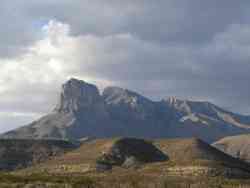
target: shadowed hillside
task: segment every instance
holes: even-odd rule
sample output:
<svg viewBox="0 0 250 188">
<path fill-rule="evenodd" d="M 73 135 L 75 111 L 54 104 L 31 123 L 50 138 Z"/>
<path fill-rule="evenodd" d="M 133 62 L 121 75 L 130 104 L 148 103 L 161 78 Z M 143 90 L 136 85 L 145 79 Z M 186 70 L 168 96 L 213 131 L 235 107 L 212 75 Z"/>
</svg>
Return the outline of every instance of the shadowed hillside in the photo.
<svg viewBox="0 0 250 188">
<path fill-rule="evenodd" d="M 134 167 L 138 165 L 146 163 L 150 163 L 164 161 L 168 160 L 168 156 L 158 149 L 151 143 L 142 139 L 128 138 L 123 138 L 116 141 L 115 141 L 111 148 L 110 148 L 108 152 L 103 153 L 97 160 L 96 165 L 97 170 L 101 170 L 110 169 L 114 166 L 120 166 L 128 168 L 130 167 Z"/>
<path fill-rule="evenodd" d="M 13 140 L 0 140 L 0 170 L 12 170 L 26 167 L 43 162 L 53 157 L 58 155 L 63 154 L 67 151 L 73 150 L 74 149 L 78 146 L 70 142 L 57 140 L 19 140 L 15 139 Z"/>
</svg>

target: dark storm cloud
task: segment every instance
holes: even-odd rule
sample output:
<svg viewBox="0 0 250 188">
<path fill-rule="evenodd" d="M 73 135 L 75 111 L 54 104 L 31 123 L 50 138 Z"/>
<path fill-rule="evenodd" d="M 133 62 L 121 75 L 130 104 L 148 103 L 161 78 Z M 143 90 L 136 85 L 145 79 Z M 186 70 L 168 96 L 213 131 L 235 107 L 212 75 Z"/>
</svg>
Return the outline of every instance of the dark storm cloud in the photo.
<svg viewBox="0 0 250 188">
<path fill-rule="evenodd" d="M 35 40 L 36 36 L 35 30 L 32 25 L 33 20 L 25 15 L 25 10 L 20 6 L 22 2 L 18 1 L 10 1 L 4 0 L 0 2 L 0 23 L 1 27 L 0 32 L 0 57 L 7 57 L 14 56 L 18 54 L 22 53 L 25 51 L 25 47 L 33 41 Z"/>
<path fill-rule="evenodd" d="M 109 81 L 121 86 L 133 89 L 156 100 L 172 95 L 183 98 L 208 100 L 234 111 L 250 113 L 250 89 L 248 82 L 250 78 L 250 36 L 250 1 L 220 0 L 203 1 L 199 0 L 160 0 L 156 1 L 148 0 L 59 0 L 45 0 L 41 1 L 31 0 L 22 1 L 16 0 L 12 1 L 2 0 L 0 4 L 0 69 L 0 92 L 1 96 L 0 104 L 3 115 L 12 111 L 27 113 L 44 113 L 51 108 L 60 84 L 70 76 L 89 77 L 101 81 Z M 55 52 L 47 45 L 46 40 L 60 41 Z M 51 32 L 44 32 L 43 26 L 48 24 L 51 19 Z M 1 122 L 9 122 L 10 116 L 3 118 Z M 32 104 L 24 102 L 32 97 Z M 47 73 L 43 79 L 38 79 L 43 76 L 43 72 Z M 24 116 L 25 122 L 28 116 Z M 70 34 L 67 32 L 70 27 Z M 36 50 L 31 52 L 31 48 Z M 41 40 L 45 40 L 40 44 Z"/>
<path fill-rule="evenodd" d="M 79 0 L 71 1 L 67 0 L 35 1 L 31 0 L 23 1 L 11 1 L 3 0 L 1 3 L 1 22 L 2 44 L 1 49 L 7 54 L 17 50 L 18 51 L 17 47 L 21 47 L 34 39 L 34 24 L 40 20 L 58 19 L 71 25 L 73 34 L 80 35 L 84 34 L 109 35 L 120 33 L 130 33 L 144 40 L 150 40 L 162 43 L 176 42 L 185 43 L 198 43 L 210 40 L 217 32 L 225 30 L 224 28 L 233 23 L 240 23 L 248 22 L 250 1 L 243 1 L 223 0 L 219 1 L 213 0 L 204 2 L 199 0 L 160 0 L 156 1 L 147 0 L 143 1 L 135 0 L 122 1 L 120 0 L 107 0 L 101 1 Z"/>
<path fill-rule="evenodd" d="M 78 0 L 72 2 L 66 0 L 58 2 L 54 1 L 43 2 L 27 1 L 26 13 L 31 17 L 48 19 L 55 18 L 61 21 L 66 22 L 71 24 L 73 33 L 79 35 L 89 33 L 100 35 L 110 35 L 116 33 L 124 33 L 128 32 L 138 36 L 144 40 L 151 40 L 166 43 L 170 41 L 175 42 L 201 42 L 211 39 L 216 32 L 223 31 L 225 27 L 233 23 L 246 22 L 249 14 L 249 7 L 250 3 L 246 1 L 220 0 L 219 2 L 215 0 L 209 1 L 191 0 L 159 0 L 155 2 L 150 0 L 140 1 L 129 0 L 125 1 L 117 0 L 119 1 L 107 0 L 102 1 Z"/>
</svg>

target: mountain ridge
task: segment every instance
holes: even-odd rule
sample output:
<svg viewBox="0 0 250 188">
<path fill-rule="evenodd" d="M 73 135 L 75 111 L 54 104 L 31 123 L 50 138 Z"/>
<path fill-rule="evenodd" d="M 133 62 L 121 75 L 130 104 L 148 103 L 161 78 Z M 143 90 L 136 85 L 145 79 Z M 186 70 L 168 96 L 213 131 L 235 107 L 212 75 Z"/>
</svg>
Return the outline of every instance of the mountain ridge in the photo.
<svg viewBox="0 0 250 188">
<path fill-rule="evenodd" d="M 56 106 L 53 111 L 34 122 L 28 125 L 6 133 L 2 134 L 0 138 L 59 139 L 78 139 L 84 137 L 115 137 L 119 136 L 124 137 L 155 138 L 195 137 L 198 137 L 208 142 L 212 142 L 221 138 L 227 136 L 245 133 L 250 133 L 250 117 L 236 114 L 225 110 L 211 103 L 206 102 L 183 100 L 171 97 L 160 101 L 153 101 L 133 91 L 114 86 L 105 88 L 102 95 L 96 85 L 72 78 L 63 85 L 58 104 Z"/>
</svg>

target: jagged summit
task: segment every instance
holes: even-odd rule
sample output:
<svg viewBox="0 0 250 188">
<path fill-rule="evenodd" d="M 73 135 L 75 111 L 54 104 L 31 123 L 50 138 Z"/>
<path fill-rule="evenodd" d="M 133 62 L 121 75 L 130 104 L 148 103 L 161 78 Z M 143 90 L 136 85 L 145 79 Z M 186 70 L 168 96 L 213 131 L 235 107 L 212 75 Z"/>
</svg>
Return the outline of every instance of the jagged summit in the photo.
<svg viewBox="0 0 250 188">
<path fill-rule="evenodd" d="M 101 96 L 100 96 L 98 88 L 96 86 L 74 78 L 71 78 L 71 79 L 64 84 L 63 83 L 62 90 L 60 96 L 59 102 L 56 107 L 54 111 L 61 112 L 73 112 L 77 111 L 82 108 L 89 106 L 96 102 L 101 100 Z"/>
<path fill-rule="evenodd" d="M 171 96 L 165 99 L 162 100 L 164 101 L 170 104 L 170 105 L 174 105 L 181 101 L 183 101 L 179 99 L 175 96 Z"/>
<path fill-rule="evenodd" d="M 118 87 L 111 86 L 113 87 L 108 87 L 104 89 L 103 93 L 103 97 L 107 104 L 115 104 L 124 103 L 129 104 L 132 106 L 136 106 L 136 105 L 148 102 L 152 102 L 152 101 L 135 92 L 125 89 Z"/>
<path fill-rule="evenodd" d="M 196 109 L 196 111 L 198 111 L 204 109 L 206 111 L 210 111 L 214 109 L 215 108 L 219 109 L 220 108 L 207 101 L 197 101 L 182 99 L 178 98 L 174 96 L 172 96 L 162 100 L 165 102 L 169 105 L 175 108 L 183 111 L 187 113 L 188 113 L 192 110 L 190 108 Z"/>
<path fill-rule="evenodd" d="M 153 101 L 135 92 L 125 89 L 117 87 L 106 87 L 101 95 L 96 86 L 74 78 L 72 78 L 63 85 L 58 104 L 53 112 L 28 125 L 1 135 L 2 138 L 23 138 L 70 139 L 77 139 L 85 137 L 120 137 L 159 138 L 190 137 L 198 137 L 203 139 L 208 142 L 212 142 L 223 137 L 243 133 L 250 133 L 250 117 L 232 113 L 207 102 L 198 102 L 178 99 L 174 97 L 161 101 Z"/>
<path fill-rule="evenodd" d="M 176 97 L 171 97 L 165 100 L 165 101 L 170 107 L 175 109 L 182 114 L 181 122 L 182 121 L 190 120 L 193 122 L 200 122 L 203 124 L 209 124 L 209 122 L 213 121 L 214 122 L 210 124 L 214 124 L 216 123 L 214 121 L 225 123 L 231 125 L 233 125 L 232 130 L 234 126 L 241 127 L 241 128 L 250 129 L 250 120 L 248 116 L 245 116 L 233 113 L 228 111 L 209 102 L 205 101 L 194 101 L 177 99 Z"/>
</svg>

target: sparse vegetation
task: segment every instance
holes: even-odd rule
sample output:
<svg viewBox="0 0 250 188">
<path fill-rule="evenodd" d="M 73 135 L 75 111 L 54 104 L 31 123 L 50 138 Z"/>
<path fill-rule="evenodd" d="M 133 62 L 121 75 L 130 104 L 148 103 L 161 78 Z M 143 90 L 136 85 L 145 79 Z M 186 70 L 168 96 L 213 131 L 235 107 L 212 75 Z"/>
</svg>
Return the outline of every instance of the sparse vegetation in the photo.
<svg viewBox="0 0 250 188">
<path fill-rule="evenodd" d="M 47 174 L 35 174 L 28 176 L 20 176 L 8 174 L 0 174 L 0 187 L 3 188 L 7 187 L 20 188 L 24 187 L 25 188 L 64 188 L 250 188 L 250 180 L 231 180 L 218 177 L 216 178 L 209 178 L 205 177 L 201 178 L 167 177 L 151 177 L 133 173 L 129 174 L 113 176 L 94 177 L 88 176 L 50 176 Z"/>
<path fill-rule="evenodd" d="M 18 139 L 0 139 L 0 170 L 14 170 L 23 168 L 37 164 L 45 161 L 53 157 L 63 154 L 68 151 L 70 151 L 79 147 L 75 144 L 71 142 L 62 140 L 40 140 Z"/>
<path fill-rule="evenodd" d="M 163 140 L 151 142 L 145 142 L 145 144 L 153 144 L 143 148 L 137 141 L 131 144 L 131 140 L 120 143 L 121 139 L 98 139 L 92 140 L 83 144 L 78 148 L 39 164 L 33 166 L 29 168 L 15 171 L 11 173 L 4 173 L 0 174 L 0 187 L 27 188 L 84 188 L 211 188 L 250 188 L 250 180 L 246 179 L 229 179 L 228 173 L 234 172 L 241 174 L 236 178 L 243 178 L 242 171 L 246 172 L 249 177 L 247 164 L 231 158 L 206 144 L 196 139 L 185 139 Z M 163 155 L 170 158 L 167 160 L 152 160 L 155 159 L 161 159 Z M 127 165 L 131 164 L 131 160 L 126 160 L 131 158 L 133 166 L 129 167 L 124 167 L 124 162 Z M 134 161 L 141 162 L 138 166 L 134 166 Z M 96 167 L 97 164 L 101 164 L 99 172 Z M 245 168 L 241 169 L 245 164 Z M 142 146 L 145 146 L 143 141 Z M 145 157 L 145 154 L 150 154 Z"/>
</svg>

